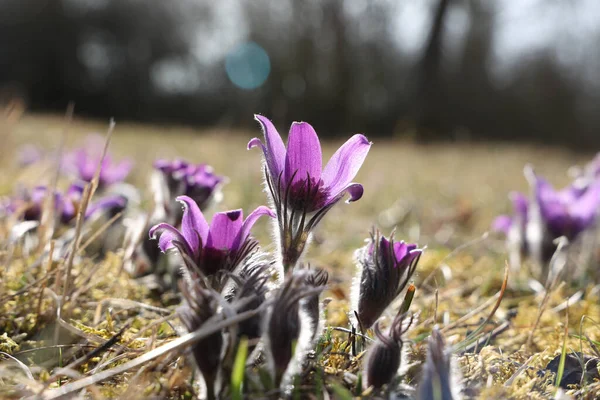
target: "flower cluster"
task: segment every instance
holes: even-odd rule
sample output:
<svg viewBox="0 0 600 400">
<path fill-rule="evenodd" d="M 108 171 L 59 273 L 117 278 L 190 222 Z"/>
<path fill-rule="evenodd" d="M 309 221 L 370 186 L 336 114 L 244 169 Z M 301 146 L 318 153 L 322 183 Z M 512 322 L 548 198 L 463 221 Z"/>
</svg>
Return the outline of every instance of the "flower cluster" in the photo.
<svg viewBox="0 0 600 400">
<path fill-rule="evenodd" d="M 215 318 L 251 312 L 251 317 L 233 327 L 213 334 L 192 346 L 193 357 L 204 378 L 207 399 L 229 395 L 223 378 L 231 374 L 231 355 L 244 336 L 258 342 L 251 360 L 260 368 L 262 360 L 270 379 L 253 383 L 268 391 L 279 388 L 281 395 L 289 395 L 323 329 L 323 304 L 320 297 L 330 278 L 326 271 L 303 266 L 300 262 L 314 229 L 331 208 L 347 194 L 350 202 L 359 200 L 363 194 L 363 185 L 353 182 L 372 145 L 362 134 L 355 135 L 339 148 L 323 169 L 320 142 L 314 129 L 307 123 L 292 123 L 286 147 L 280 135 L 269 119 L 256 115 L 264 135 L 264 142 L 254 137 L 247 148 L 259 147 L 263 150 L 265 183 L 273 210 L 264 206 L 258 207 L 244 220 L 242 210 L 216 212 L 209 226 L 202 211 L 223 181 L 204 165 L 192 165 L 178 160 L 171 162 L 160 160 L 155 163 L 164 190 L 157 204 L 163 206 L 162 220 L 149 230 L 149 237 L 158 241 L 158 249 L 174 254 L 184 278 L 179 282 L 184 302 L 180 314 L 188 330 L 193 331 Z M 404 334 L 410 325 L 403 315 L 394 319 L 388 333 L 383 334 L 377 321 L 390 305 L 404 290 L 416 269 L 423 249 L 375 232 L 366 246 L 355 253 L 359 272 L 354 286 L 353 299 L 356 325 L 365 333 L 375 324 L 376 341 L 367 350 L 366 385 L 379 389 L 391 381 L 398 371 Z M 274 256 L 258 251 L 258 242 L 250 236 L 251 228 L 262 215 L 275 219 L 274 234 L 279 249 Z M 175 193 L 183 206 L 183 211 L 177 219 L 170 203 Z"/>
<path fill-rule="evenodd" d="M 600 180 L 587 180 L 584 185 L 580 179 L 563 189 L 557 190 L 544 178 L 534 173 L 531 167 L 526 167 L 525 174 L 531 187 L 531 195 L 527 196 L 520 193 L 511 193 L 511 198 L 513 205 L 513 215 L 503 215 L 496 218 L 493 223 L 493 229 L 506 235 L 508 247 L 511 252 L 511 262 L 515 268 L 520 264 L 520 254 L 530 255 L 540 264 L 547 264 L 556 250 L 555 238 L 564 237 L 572 242 L 576 240 L 586 231 L 592 228 L 595 224 L 600 206 Z"/>
<path fill-rule="evenodd" d="M 4 213 L 25 221 L 41 221 L 46 201 L 53 191 L 45 186 L 38 186 L 30 190 L 23 188 L 14 196 L 6 200 L 2 208 Z M 74 220 L 77 214 L 82 198 L 84 187 L 79 184 L 73 184 L 63 193 L 58 191 L 54 191 L 52 201 L 52 211 L 58 223 L 65 225 L 71 224 Z M 120 196 L 113 195 L 104 197 L 97 201 L 93 201 L 88 205 L 84 218 L 89 218 L 100 212 L 105 212 L 119 210 L 125 208 L 125 199 Z"/>
<path fill-rule="evenodd" d="M 205 164 L 192 164 L 180 159 L 172 161 L 161 159 L 154 162 L 155 173 L 152 178 L 154 189 L 156 207 L 155 216 L 162 214 L 162 218 L 169 221 L 177 227 L 181 223 L 182 215 L 181 208 L 174 199 L 179 196 L 187 196 L 195 202 L 201 210 L 206 210 L 212 202 L 219 199 L 219 190 L 225 179 L 223 176 L 216 175 L 211 167 Z"/>
<path fill-rule="evenodd" d="M 82 147 L 74 150 L 65 156 L 64 165 L 65 169 L 78 179 L 87 182 L 91 182 L 102 157 L 102 153 L 104 146 L 104 140 L 101 136 L 95 135 L 91 135 L 86 139 L 86 144 Z M 98 186 L 101 190 L 113 184 L 124 181 L 129 174 L 133 166 L 133 162 L 129 159 L 125 159 L 119 162 L 113 161 L 111 154 L 106 154 L 101 165 Z"/>
</svg>

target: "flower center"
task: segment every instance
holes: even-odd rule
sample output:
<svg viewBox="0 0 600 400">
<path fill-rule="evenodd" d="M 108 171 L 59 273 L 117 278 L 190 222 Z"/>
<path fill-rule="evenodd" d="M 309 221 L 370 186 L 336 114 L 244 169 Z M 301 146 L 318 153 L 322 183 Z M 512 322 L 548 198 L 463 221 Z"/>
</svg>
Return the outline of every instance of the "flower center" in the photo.
<svg viewBox="0 0 600 400">
<path fill-rule="evenodd" d="M 291 183 L 291 186 L 287 190 L 286 194 L 288 207 L 294 210 L 306 212 L 312 212 L 321 208 L 325 205 L 328 193 L 328 192 L 323 186 L 323 181 L 307 177 L 307 178 Z"/>
</svg>

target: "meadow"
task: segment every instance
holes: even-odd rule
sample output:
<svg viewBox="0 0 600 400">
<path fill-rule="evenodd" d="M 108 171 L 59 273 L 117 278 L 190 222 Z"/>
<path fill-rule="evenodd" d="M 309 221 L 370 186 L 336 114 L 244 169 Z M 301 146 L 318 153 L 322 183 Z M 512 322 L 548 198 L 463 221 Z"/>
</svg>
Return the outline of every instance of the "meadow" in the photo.
<svg viewBox="0 0 600 400">
<path fill-rule="evenodd" d="M 417 389 L 423 382 L 424 366 L 434 327 L 444 339 L 452 369 L 438 370 L 437 383 L 449 381 L 457 398 L 502 399 L 599 398 L 597 359 L 600 355 L 599 291 L 593 278 L 573 279 L 567 268 L 555 282 L 532 282 L 532 266 L 525 260 L 520 270 L 509 269 L 504 236 L 490 230 L 496 215 L 510 212 L 509 191 L 529 192 L 523 169 L 528 163 L 559 188 L 570 183 L 569 168 L 590 162 L 593 153 L 577 153 L 537 144 L 451 142 L 419 143 L 405 139 L 381 138 L 362 132 L 373 142 L 367 158 L 353 181 L 363 184 L 365 194 L 357 202 L 335 204 L 313 231 L 313 238 L 301 260 L 328 273 L 328 286 L 320 295 L 325 323 L 288 391 L 263 382 L 260 359 L 243 368 L 251 353 L 239 349 L 258 344 L 242 340 L 233 349 L 231 368 L 222 377 L 222 398 L 393 398 L 452 399 L 441 383 L 429 398 Z M 245 215 L 262 205 L 269 205 L 263 178 L 262 151 L 247 148 L 248 140 L 262 136 L 259 124 L 251 131 L 129 124 L 117 122 L 108 147 L 113 160 L 129 158 L 135 163 L 126 181 L 139 191 L 139 204 L 130 203 L 121 215 L 88 225 L 74 247 L 66 240 L 65 252 L 52 260 L 52 251 L 60 245 L 58 229 L 48 236 L 38 227 L 36 244 L 28 247 L 24 237 L 14 239 L 15 217 L 2 216 L 0 231 L 0 397 L 53 399 L 68 396 L 87 398 L 194 398 L 205 395 L 189 346 L 179 342 L 187 334 L 177 311 L 182 299 L 176 291 L 153 287 L 147 277 L 137 277 L 126 267 L 128 254 L 119 230 L 112 230 L 132 213 L 151 213 L 154 199 L 150 180 L 155 159 L 179 159 L 211 165 L 216 174 L 228 177 L 222 186 L 222 200 L 202 210 L 209 222 L 216 212 L 242 208 Z M 394 238 L 426 247 L 411 278 L 414 299 L 407 301 L 404 290 L 383 313 L 381 327 L 389 327 L 400 308 L 408 304 L 413 323 L 402 336 L 402 372 L 382 387 L 368 386 L 364 370 L 371 342 L 350 326 L 352 283 L 356 272 L 355 251 L 363 246 L 375 228 L 387 237 L 395 230 Z M 57 171 L 56 155 L 82 146 L 88 133 L 106 134 L 108 123 L 56 116 L 27 114 L 4 119 L 0 127 L 0 195 L 11 197 L 20 186 L 54 185 L 64 191 L 74 178 Z M 270 221 L 262 217 L 251 231 L 267 256 L 277 252 Z M 34 143 L 48 155 L 29 165 L 19 164 L 20 148 Z M 344 137 L 322 140 L 324 162 L 354 131 Z M 111 246 L 98 250 L 97 241 L 113 234 Z M 579 263 L 579 252 L 569 252 L 567 264 Z M 285 140 L 289 126 L 276 125 Z M 363 335 L 378 339 L 370 328 Z M 597 255 L 592 249 L 591 269 Z"/>
</svg>

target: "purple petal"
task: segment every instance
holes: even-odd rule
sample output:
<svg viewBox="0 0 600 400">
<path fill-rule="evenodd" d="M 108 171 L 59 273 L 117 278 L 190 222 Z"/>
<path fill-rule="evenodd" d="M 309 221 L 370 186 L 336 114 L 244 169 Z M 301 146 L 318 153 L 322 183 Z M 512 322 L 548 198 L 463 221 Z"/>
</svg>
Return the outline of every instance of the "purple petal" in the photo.
<svg viewBox="0 0 600 400">
<path fill-rule="evenodd" d="M 414 249 L 409 251 L 406 261 L 407 261 L 407 265 L 411 265 L 415 259 L 421 256 L 423 252 L 424 249 Z"/>
<path fill-rule="evenodd" d="M 307 176 L 310 176 L 312 182 L 315 183 L 319 182 L 321 178 L 322 161 L 321 146 L 317 134 L 310 124 L 303 122 L 294 122 L 290 129 L 290 133 L 288 138 L 287 153 L 285 161 L 285 171 L 284 175 L 286 184 L 294 177 L 292 183 L 302 182 L 306 180 Z"/>
<path fill-rule="evenodd" d="M 260 115 L 255 115 L 255 119 L 261 124 L 265 140 L 265 145 L 261 144 L 270 175 L 276 179 L 284 169 L 286 154 L 286 150 L 281 137 L 274 126 L 269 119 Z M 255 138 L 248 143 L 248 148 L 256 147 L 260 141 Z"/>
<path fill-rule="evenodd" d="M 123 181 L 129 174 L 133 166 L 133 161 L 126 159 L 117 164 L 110 164 L 110 160 L 106 160 L 107 155 L 101 171 L 101 175 L 104 182 L 110 184 Z"/>
<path fill-rule="evenodd" d="M 76 201 L 80 201 L 82 196 L 85 189 L 85 184 L 81 183 L 77 183 L 70 185 L 66 193 L 66 197 Z"/>
<path fill-rule="evenodd" d="M 182 204 L 184 209 L 181 226 L 181 232 L 189 244 L 195 255 L 197 255 L 200 247 L 200 238 L 204 244 L 207 243 L 209 235 L 209 229 L 208 224 L 198 206 L 194 200 L 187 196 L 180 196 L 175 199 Z"/>
<path fill-rule="evenodd" d="M 266 150 L 262 142 L 259 138 L 255 137 L 248 142 L 247 146 L 247 150 L 249 150 L 255 147 L 260 146 L 265 154 L 266 154 Z"/>
<path fill-rule="evenodd" d="M 571 217 L 576 230 L 575 234 L 576 234 L 586 229 L 594 223 L 600 204 L 600 184 L 595 184 L 588 189 L 578 200 L 571 205 Z"/>
<path fill-rule="evenodd" d="M 117 208 L 121 209 L 126 206 L 126 199 L 121 196 L 115 195 L 113 196 L 108 196 L 90 204 L 86 211 L 85 217 L 87 218 L 99 211 L 103 211 Z"/>
<path fill-rule="evenodd" d="M 73 163 L 80 178 L 86 181 L 91 181 L 94 175 L 97 163 L 90 156 L 89 158 L 87 154 L 84 149 L 79 149 L 81 150 L 76 151 L 72 156 Z"/>
<path fill-rule="evenodd" d="M 240 248 L 246 240 L 249 235 L 250 231 L 252 227 L 257 221 L 261 216 L 267 215 L 274 219 L 277 215 L 269 208 L 265 206 L 261 206 L 256 209 L 247 217 L 242 226 L 232 246 L 232 250 L 236 250 Z"/>
<path fill-rule="evenodd" d="M 514 211 L 525 219 L 526 219 L 528 211 L 529 205 L 529 199 L 523 194 L 519 192 L 512 192 L 509 196 L 512 202 Z"/>
<path fill-rule="evenodd" d="M 60 205 L 56 204 L 54 208 L 61 212 L 61 220 L 63 223 L 67 223 L 72 220 L 75 216 L 76 210 L 74 203 L 68 198 L 64 198 Z"/>
<path fill-rule="evenodd" d="M 397 262 L 401 262 L 408 253 L 409 251 L 408 245 L 405 242 L 401 241 L 399 242 L 395 242 L 393 246 L 393 249 L 395 257 Z"/>
<path fill-rule="evenodd" d="M 229 211 L 216 213 L 213 217 L 211 224 L 207 242 L 207 247 L 223 250 L 227 250 L 231 249 L 242 227 L 243 217 L 243 211 L 240 209 Z"/>
<path fill-rule="evenodd" d="M 365 136 L 360 134 L 356 134 L 340 147 L 328 162 L 323 172 L 322 177 L 325 188 L 329 190 L 330 194 L 334 197 L 348 185 L 357 174 L 365 159 L 370 149 L 371 144 Z"/>
<path fill-rule="evenodd" d="M 382 251 L 387 252 L 389 248 L 390 243 L 383 235 L 380 237 L 379 244 L 379 250 Z"/>
<path fill-rule="evenodd" d="M 569 222 L 569 216 L 567 204 L 562 201 L 560 197 L 550 184 L 545 179 L 536 176 L 535 185 L 535 191 L 536 199 L 540 208 L 540 212 L 543 219 L 549 227 L 552 233 L 556 235 L 565 230 Z"/>
<path fill-rule="evenodd" d="M 492 224 L 492 230 L 503 233 L 506 235 L 508 234 L 512 225 L 513 221 L 511 217 L 507 215 L 502 215 L 497 217 L 496 218 Z"/>
<path fill-rule="evenodd" d="M 172 242 L 177 241 L 181 242 L 186 249 L 189 253 L 189 255 L 193 255 L 189 245 L 186 240 L 186 239 L 182 233 L 174 227 L 169 224 L 165 223 L 161 223 L 154 226 L 150 229 L 149 234 L 150 238 L 154 239 L 158 239 L 159 243 L 158 245 L 161 251 L 165 252 L 170 249 L 175 247 Z"/>
</svg>

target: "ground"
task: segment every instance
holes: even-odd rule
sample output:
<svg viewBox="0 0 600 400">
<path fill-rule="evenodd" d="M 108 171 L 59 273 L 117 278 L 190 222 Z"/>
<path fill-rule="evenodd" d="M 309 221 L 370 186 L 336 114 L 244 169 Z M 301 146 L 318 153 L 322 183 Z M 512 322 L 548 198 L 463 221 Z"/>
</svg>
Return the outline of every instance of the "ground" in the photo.
<svg viewBox="0 0 600 400">
<path fill-rule="evenodd" d="M 452 143 L 418 144 L 405 140 L 371 137 L 373 148 L 355 181 L 364 184 L 365 196 L 354 204 L 339 203 L 321 223 L 305 261 L 328 270 L 331 276 L 327 310 L 328 326 L 347 327 L 348 300 L 354 271 L 353 251 L 362 245 L 374 226 L 387 235 L 396 227 L 396 238 L 428 246 L 414 278 L 416 294 L 410 310 L 419 314 L 409 336 L 411 359 L 417 364 L 424 359 L 426 338 L 437 323 L 451 345 L 459 343 L 491 314 L 503 282 L 506 258 L 503 239 L 493 234 L 486 235 L 494 216 L 510 210 L 507 194 L 512 190 L 527 191 L 522 169 L 528 162 L 558 186 L 568 183 L 568 168 L 586 162 L 591 156 L 538 145 L 486 143 Z M 74 264 L 72 273 L 77 296 L 63 309 L 63 330 L 72 333 L 57 346 L 54 342 L 56 300 L 47 291 L 60 288 L 51 273 L 58 267 L 40 259 L 39 252 L 23 257 L 7 245 L 7 225 L 0 228 L 0 351 L 22 361 L 21 367 L 0 367 L 0 382 L 6 383 L 0 394 L 8 398 L 38 391 L 48 382 L 50 390 L 98 371 L 112 368 L 175 339 L 178 335 L 165 320 L 177 307 L 174 295 L 155 296 L 123 271 L 121 253 L 110 253 L 102 260 L 88 254 Z M 594 356 L 596 341 L 600 341 L 598 291 L 592 284 L 578 286 L 570 281 L 561 282 L 551 292 L 544 307 L 542 294 L 535 294 L 528 285 L 528 270 L 509 272 L 507 288 L 498 309 L 482 332 L 494 332 L 455 354 L 466 396 L 478 398 L 552 398 L 556 393 L 554 374 L 544 369 L 564 348 Z M 141 189 L 145 200 L 150 199 L 147 180 L 155 158 L 179 158 L 211 164 L 217 173 L 228 176 L 222 203 L 210 211 L 242 208 L 247 212 L 266 202 L 262 184 L 261 155 L 258 150 L 245 150 L 248 140 L 261 134 L 258 126 L 252 131 L 138 125 L 118 122 L 109 148 L 116 158 L 129 157 L 137 163 L 129 181 Z M 4 120 L 0 126 L 0 195 L 10 195 L 18 182 L 28 185 L 50 183 L 55 171 L 51 163 L 23 169 L 15 164 L 16 150 L 24 143 L 34 143 L 48 150 L 57 149 L 64 136 L 67 148 L 81 142 L 86 133 L 105 132 L 108 124 L 77 119 L 70 122 L 55 116 L 25 115 Z M 96 398 L 159 396 L 182 399 L 191 396 L 191 361 L 177 352 L 90 386 L 87 393 Z M 344 387 L 358 395 L 343 373 L 358 374 L 361 357 L 324 354 L 321 361 L 327 387 Z M 70 364 L 68 371 L 55 375 L 57 370 L 105 342 L 125 327 L 117 345 L 82 363 Z M 578 398 L 594 398 L 600 394 L 600 385 L 593 382 L 570 388 L 570 394 Z M 254 231 L 264 250 L 271 251 L 269 225 L 262 220 Z M 329 351 L 346 351 L 344 335 L 325 335 L 331 341 Z M 324 159 L 328 158 L 345 138 L 324 141 Z M 418 374 L 418 366 L 408 372 L 406 383 Z M 565 307 L 565 300 L 577 293 L 581 294 Z M 568 319 L 568 336 L 565 343 L 565 323 Z"/>
</svg>

